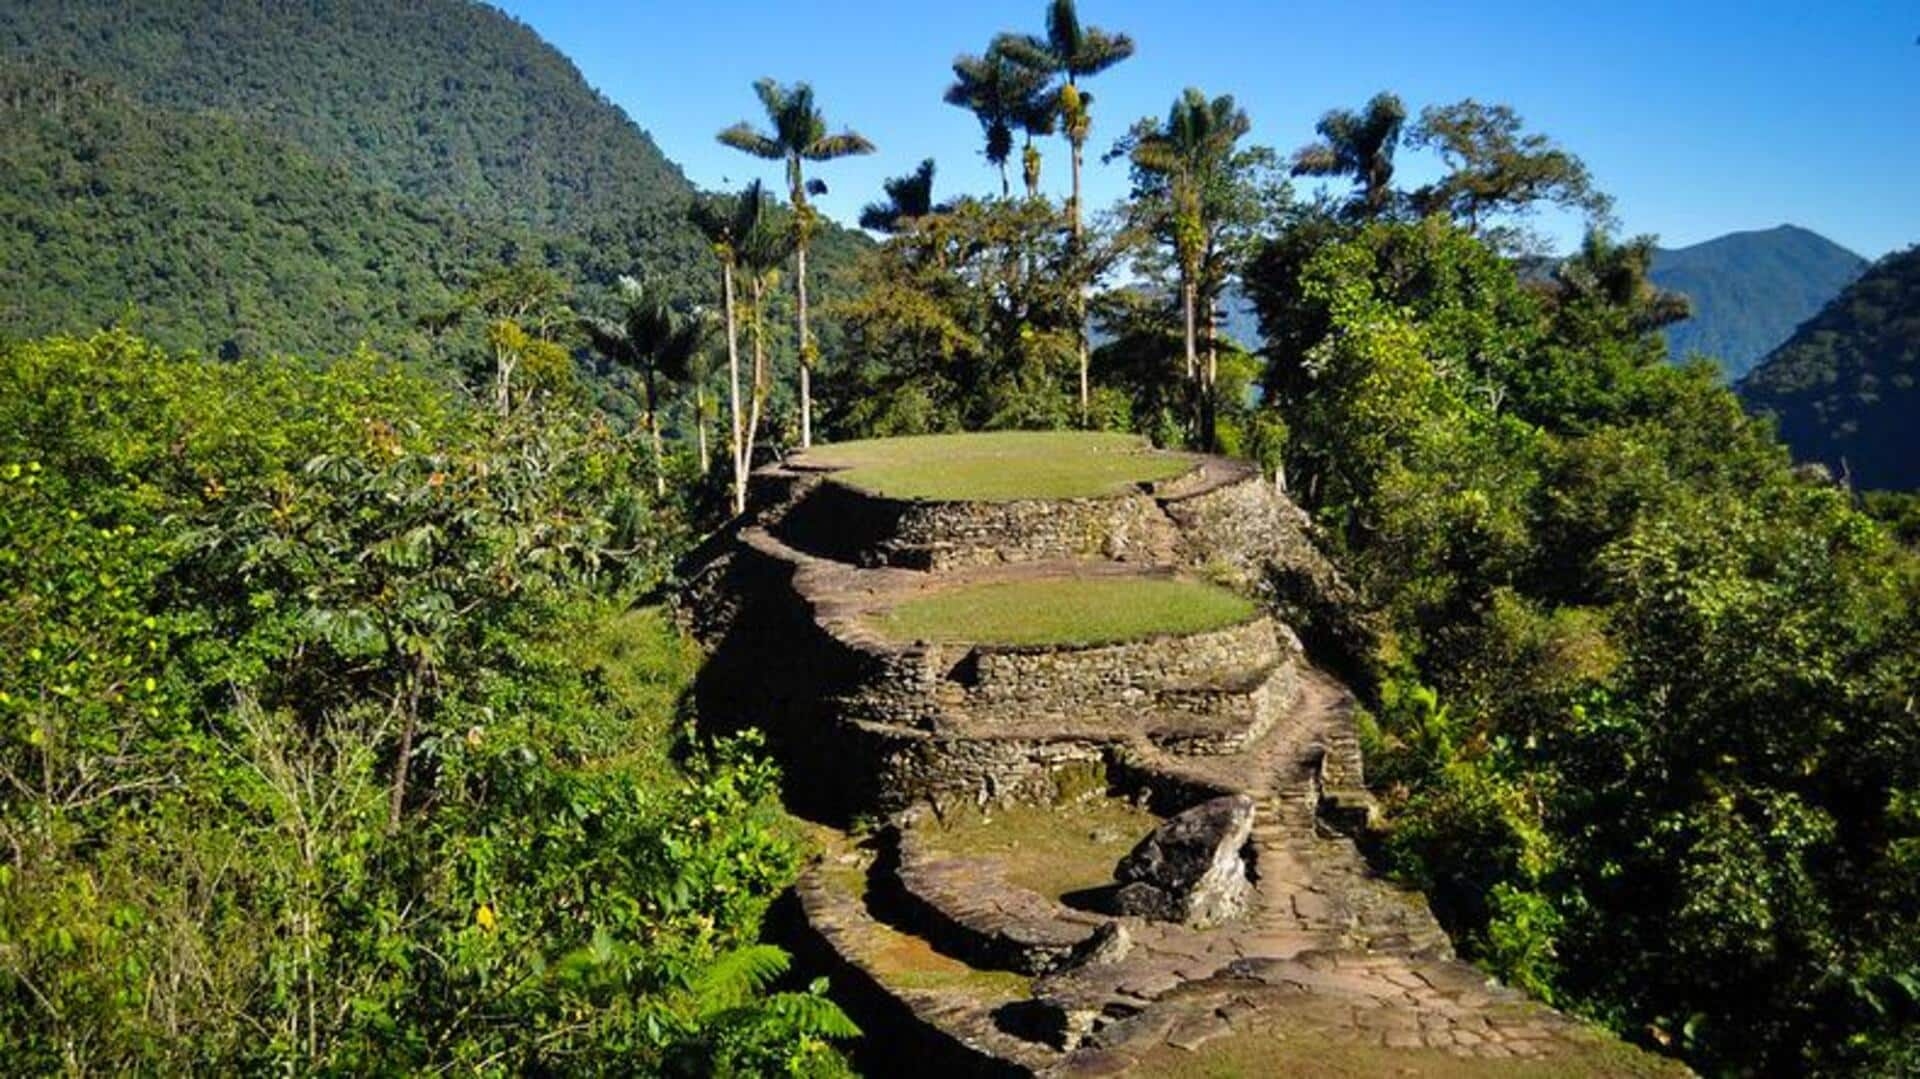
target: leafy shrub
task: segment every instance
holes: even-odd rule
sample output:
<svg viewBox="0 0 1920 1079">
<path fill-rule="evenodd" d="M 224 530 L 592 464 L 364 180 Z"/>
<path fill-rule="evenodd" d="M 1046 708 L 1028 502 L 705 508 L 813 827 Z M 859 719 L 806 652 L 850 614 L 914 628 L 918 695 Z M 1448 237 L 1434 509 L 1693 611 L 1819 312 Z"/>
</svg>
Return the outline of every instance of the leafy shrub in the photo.
<svg viewBox="0 0 1920 1079">
<path fill-rule="evenodd" d="M 765 907 L 796 871 L 800 850 L 781 823 L 774 770 L 750 739 L 695 746 L 674 720 L 694 663 L 691 648 L 657 612 L 629 611 L 626 596 L 655 578 L 679 540 L 671 506 L 657 505 L 613 547 L 612 508 L 643 486 L 644 469 L 595 416 L 559 409 L 500 417 L 477 414 L 439 389 L 364 355 L 320 370 L 286 360 L 221 366 L 174 360 L 123 334 L 0 348 L 0 777 L 0 1022 L 8 1071 L 409 1070 L 445 1066 L 480 1072 L 835 1069 L 828 1041 L 853 1029 L 820 991 L 770 992 L 783 959 L 756 942 Z"/>
</svg>

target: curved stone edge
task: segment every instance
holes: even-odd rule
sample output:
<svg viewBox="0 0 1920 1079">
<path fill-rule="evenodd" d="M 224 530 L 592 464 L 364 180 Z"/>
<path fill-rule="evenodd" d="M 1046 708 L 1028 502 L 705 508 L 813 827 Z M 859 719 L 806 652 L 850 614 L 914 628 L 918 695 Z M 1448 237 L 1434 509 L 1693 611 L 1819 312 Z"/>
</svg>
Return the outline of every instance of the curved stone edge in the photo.
<svg viewBox="0 0 1920 1079">
<path fill-rule="evenodd" d="M 992 859 L 942 857 L 928 846 L 921 833 L 923 814 L 910 812 L 899 817 L 889 837 L 894 847 L 893 897 L 908 924 L 943 951 L 960 956 L 974 966 L 1037 975 L 1059 968 L 1086 947 L 1108 918 L 1074 910 L 1006 880 Z"/>
<path fill-rule="evenodd" d="M 880 1013 L 891 1035 L 919 1034 L 917 1047 L 928 1055 L 920 1063 L 937 1074 L 998 1075 L 1032 1075 L 1057 1063 L 1060 1055 L 1046 1045 L 1003 1031 L 994 1016 L 997 1009 L 1021 1003 L 1021 997 L 984 997 L 956 991 L 905 987 L 894 982 L 879 954 L 885 934 L 899 932 L 876 919 L 859 896 L 838 885 L 824 857 L 805 869 L 795 886 L 806 926 L 842 973 L 852 973 L 867 1011 Z"/>
</svg>

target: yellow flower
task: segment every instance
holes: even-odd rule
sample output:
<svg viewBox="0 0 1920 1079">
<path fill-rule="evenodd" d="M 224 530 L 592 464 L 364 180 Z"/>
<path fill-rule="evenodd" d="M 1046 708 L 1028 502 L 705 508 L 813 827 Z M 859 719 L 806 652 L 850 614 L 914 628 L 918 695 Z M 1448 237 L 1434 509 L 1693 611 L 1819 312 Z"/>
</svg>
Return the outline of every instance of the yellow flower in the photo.
<svg viewBox="0 0 1920 1079">
<path fill-rule="evenodd" d="M 475 921 L 483 930 L 491 932 L 496 926 L 497 922 L 496 916 L 490 904 L 482 904 L 477 909 L 475 916 Z"/>
</svg>

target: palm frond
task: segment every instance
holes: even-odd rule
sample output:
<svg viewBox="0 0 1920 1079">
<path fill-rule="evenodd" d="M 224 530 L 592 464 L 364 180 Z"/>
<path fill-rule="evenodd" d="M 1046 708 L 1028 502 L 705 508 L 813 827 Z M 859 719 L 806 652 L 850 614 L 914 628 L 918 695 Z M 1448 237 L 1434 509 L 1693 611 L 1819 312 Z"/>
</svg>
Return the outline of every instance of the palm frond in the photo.
<svg viewBox="0 0 1920 1079">
<path fill-rule="evenodd" d="M 778 142 L 743 121 L 720 131 L 716 137 L 720 143 L 764 159 L 778 159 L 784 156 L 784 151 Z"/>
<path fill-rule="evenodd" d="M 850 130 L 837 134 L 820 137 L 802 150 L 802 156 L 809 160 L 824 161 L 848 156 L 869 154 L 875 151 L 874 145 L 862 135 Z"/>
<path fill-rule="evenodd" d="M 1062 69 L 1060 62 L 1047 41 L 1031 35 L 1003 33 L 993 39 L 989 48 L 989 55 L 1001 57 L 1017 65 L 1039 73 L 1050 75 Z"/>
<path fill-rule="evenodd" d="M 770 120 L 774 120 L 787 108 L 787 96 L 784 90 L 776 80 L 770 77 L 762 77 L 753 84 L 754 91 Z"/>
<path fill-rule="evenodd" d="M 1068 69 L 1076 78 L 1097 74 L 1132 56 L 1135 51 L 1135 45 L 1131 38 L 1124 34 L 1109 34 L 1097 28 L 1087 28 L 1081 45 L 1068 65 Z"/>
<path fill-rule="evenodd" d="M 1339 152 L 1329 143 L 1322 142 L 1307 145 L 1296 151 L 1292 158 L 1291 171 L 1294 176 L 1327 176 L 1340 174 L 1345 171 Z"/>
</svg>

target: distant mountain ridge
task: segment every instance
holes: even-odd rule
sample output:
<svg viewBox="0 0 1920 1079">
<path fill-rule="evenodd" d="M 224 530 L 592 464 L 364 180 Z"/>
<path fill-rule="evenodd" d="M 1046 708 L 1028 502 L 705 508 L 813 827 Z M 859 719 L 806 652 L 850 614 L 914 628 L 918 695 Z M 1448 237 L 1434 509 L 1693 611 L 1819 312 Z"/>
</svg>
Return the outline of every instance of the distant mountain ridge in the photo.
<svg viewBox="0 0 1920 1079">
<path fill-rule="evenodd" d="M 1920 490 L 1920 249 L 1920 245 L 1883 258 L 1799 329 L 1738 386 L 1750 409 L 1777 417 L 1781 434 L 1798 458 L 1822 462 L 1860 489 Z"/>
<path fill-rule="evenodd" d="M 1656 249 L 1650 276 L 1658 286 L 1687 295 L 1694 307 L 1693 317 L 1667 330 L 1670 353 L 1677 362 L 1696 352 L 1717 360 L 1731 382 L 1741 378 L 1866 269 L 1867 262 L 1855 253 L 1807 229 L 1783 224 L 1771 229 L 1735 232 L 1680 249 Z"/>
</svg>

